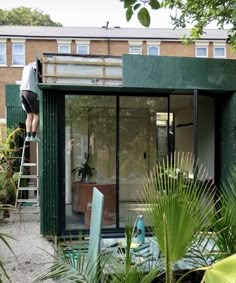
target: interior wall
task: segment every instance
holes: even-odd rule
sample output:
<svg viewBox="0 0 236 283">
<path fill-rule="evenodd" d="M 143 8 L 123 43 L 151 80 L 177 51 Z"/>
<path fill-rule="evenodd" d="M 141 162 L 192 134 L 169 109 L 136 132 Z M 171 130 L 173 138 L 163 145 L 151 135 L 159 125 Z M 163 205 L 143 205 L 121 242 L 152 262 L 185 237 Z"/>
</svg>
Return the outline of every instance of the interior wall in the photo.
<svg viewBox="0 0 236 283">
<path fill-rule="evenodd" d="M 193 153 L 194 151 L 194 143 L 193 114 L 193 108 L 190 100 L 192 96 L 176 96 L 171 102 L 171 110 L 174 114 L 175 120 L 175 151 L 178 152 L 188 152 Z M 175 104 L 176 99 L 179 99 L 179 103 L 178 101 L 179 107 L 176 102 Z"/>
<path fill-rule="evenodd" d="M 214 99 L 206 96 L 199 96 L 198 99 L 198 155 L 199 163 L 204 166 L 207 170 L 208 174 L 207 178 L 215 179 L 215 108 Z"/>
</svg>

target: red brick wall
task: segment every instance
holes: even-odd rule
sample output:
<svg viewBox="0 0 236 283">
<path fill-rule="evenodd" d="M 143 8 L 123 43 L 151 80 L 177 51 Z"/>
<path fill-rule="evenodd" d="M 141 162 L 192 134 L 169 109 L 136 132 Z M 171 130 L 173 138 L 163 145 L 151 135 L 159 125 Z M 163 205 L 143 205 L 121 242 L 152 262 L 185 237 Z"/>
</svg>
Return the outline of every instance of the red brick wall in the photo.
<svg viewBox="0 0 236 283">
<path fill-rule="evenodd" d="M 11 65 L 12 56 L 11 41 L 9 38 L 7 41 L 7 63 L 8 67 L 0 67 L 0 118 L 5 118 L 5 84 L 15 84 L 15 80 L 21 80 L 22 67 L 12 67 Z M 124 54 L 128 54 L 129 48 L 128 40 L 102 40 L 90 40 L 90 54 L 97 55 L 104 55 L 121 56 Z M 53 39 L 49 40 L 43 39 L 44 40 L 36 39 L 27 39 L 25 42 L 25 51 L 26 56 L 25 61 L 26 64 L 33 61 L 38 57 L 41 57 L 43 52 L 57 52 L 57 41 Z M 186 45 L 179 41 L 160 41 L 160 56 L 180 56 L 195 57 L 195 45 Z M 232 50 L 231 46 L 227 46 L 227 58 L 236 59 L 236 52 Z M 76 55 L 76 44 L 75 40 L 72 40 L 71 47 L 71 53 Z M 209 58 L 213 58 L 213 44 L 210 42 L 208 52 Z M 143 54 L 146 55 L 147 53 L 146 41 L 144 39 L 143 44 Z"/>
</svg>

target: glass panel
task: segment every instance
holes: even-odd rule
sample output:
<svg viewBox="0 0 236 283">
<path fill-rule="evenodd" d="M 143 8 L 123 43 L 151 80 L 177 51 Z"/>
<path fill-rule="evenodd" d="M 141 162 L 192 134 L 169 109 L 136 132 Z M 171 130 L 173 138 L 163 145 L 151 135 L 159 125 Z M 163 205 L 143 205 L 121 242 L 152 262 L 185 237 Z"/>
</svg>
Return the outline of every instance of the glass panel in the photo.
<svg viewBox="0 0 236 283">
<path fill-rule="evenodd" d="M 157 55 L 155 56 L 159 55 L 159 47 L 155 46 L 148 46 L 148 55 Z"/>
<path fill-rule="evenodd" d="M 89 54 L 89 46 L 87 45 L 77 45 L 77 54 L 86 54 L 84 55 Z"/>
<path fill-rule="evenodd" d="M 142 54 L 141 47 L 142 46 L 130 46 L 129 49 L 129 54 L 135 54 L 139 55 Z"/>
<path fill-rule="evenodd" d="M 214 98 L 200 95 L 198 95 L 198 155 L 199 163 L 203 165 L 207 169 L 208 173 L 208 177 L 214 180 L 215 176 L 215 166 L 214 168 L 215 160 L 215 103 Z"/>
<path fill-rule="evenodd" d="M 0 64 L 2 65 L 6 65 L 6 45 L 1 43 L 0 44 Z"/>
<path fill-rule="evenodd" d="M 225 58 L 225 48 L 223 47 L 215 47 L 214 50 L 214 57 Z"/>
<path fill-rule="evenodd" d="M 70 45 L 59 45 L 58 48 L 58 52 L 61 53 L 70 53 Z"/>
<path fill-rule="evenodd" d="M 5 44 L 0 43 L 0 53 L 3 54 L 5 53 Z"/>
<path fill-rule="evenodd" d="M 104 194 L 104 204 L 103 227 L 112 227 L 115 225 L 116 197 L 116 137 L 115 133 L 116 127 L 116 110 L 115 105 L 116 101 L 115 97 L 99 96 L 79 96 L 67 95 L 65 99 L 66 131 L 65 130 L 66 152 L 66 207 L 66 229 L 89 228 L 90 224 L 92 193 L 94 185 Z"/>
<path fill-rule="evenodd" d="M 197 47 L 196 50 L 196 57 L 207 57 L 207 48 L 205 47 Z"/>
<path fill-rule="evenodd" d="M 151 170 L 156 163 L 158 159 L 165 158 L 168 151 L 168 139 L 167 135 L 168 131 L 168 117 L 167 113 L 168 109 L 168 99 L 165 97 L 120 97 L 120 168 L 119 189 L 120 215 L 120 226 L 124 226 L 132 218 L 134 222 L 138 212 L 141 212 L 145 214 L 145 205 L 139 204 L 142 200 L 142 181 L 145 174 Z"/>
<path fill-rule="evenodd" d="M 13 55 L 12 62 L 13 60 L 13 65 L 23 65 L 25 64 L 24 51 L 24 45 L 22 44 L 13 44 L 13 53 L 12 57 Z"/>
</svg>

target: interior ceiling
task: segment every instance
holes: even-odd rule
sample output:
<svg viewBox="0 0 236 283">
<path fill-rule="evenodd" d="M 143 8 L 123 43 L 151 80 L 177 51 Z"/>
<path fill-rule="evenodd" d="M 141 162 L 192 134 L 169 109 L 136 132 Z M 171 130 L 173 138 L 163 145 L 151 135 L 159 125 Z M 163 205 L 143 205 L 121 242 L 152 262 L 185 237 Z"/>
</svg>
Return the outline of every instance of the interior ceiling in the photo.
<svg viewBox="0 0 236 283">
<path fill-rule="evenodd" d="M 174 112 L 189 107 L 193 108 L 193 95 L 170 95 L 170 112 Z"/>
</svg>

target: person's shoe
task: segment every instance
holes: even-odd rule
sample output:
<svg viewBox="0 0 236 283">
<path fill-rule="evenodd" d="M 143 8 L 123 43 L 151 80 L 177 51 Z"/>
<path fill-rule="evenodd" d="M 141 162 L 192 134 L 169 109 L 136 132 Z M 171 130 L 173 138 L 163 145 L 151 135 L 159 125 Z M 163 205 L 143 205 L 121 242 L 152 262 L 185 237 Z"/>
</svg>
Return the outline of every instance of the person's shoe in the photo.
<svg viewBox="0 0 236 283">
<path fill-rule="evenodd" d="M 26 142 L 30 142 L 31 141 L 31 137 L 27 136 L 26 136 L 25 140 Z"/>
<path fill-rule="evenodd" d="M 40 140 L 37 136 L 33 137 L 31 135 L 30 141 L 33 142 L 40 142 Z"/>
</svg>

